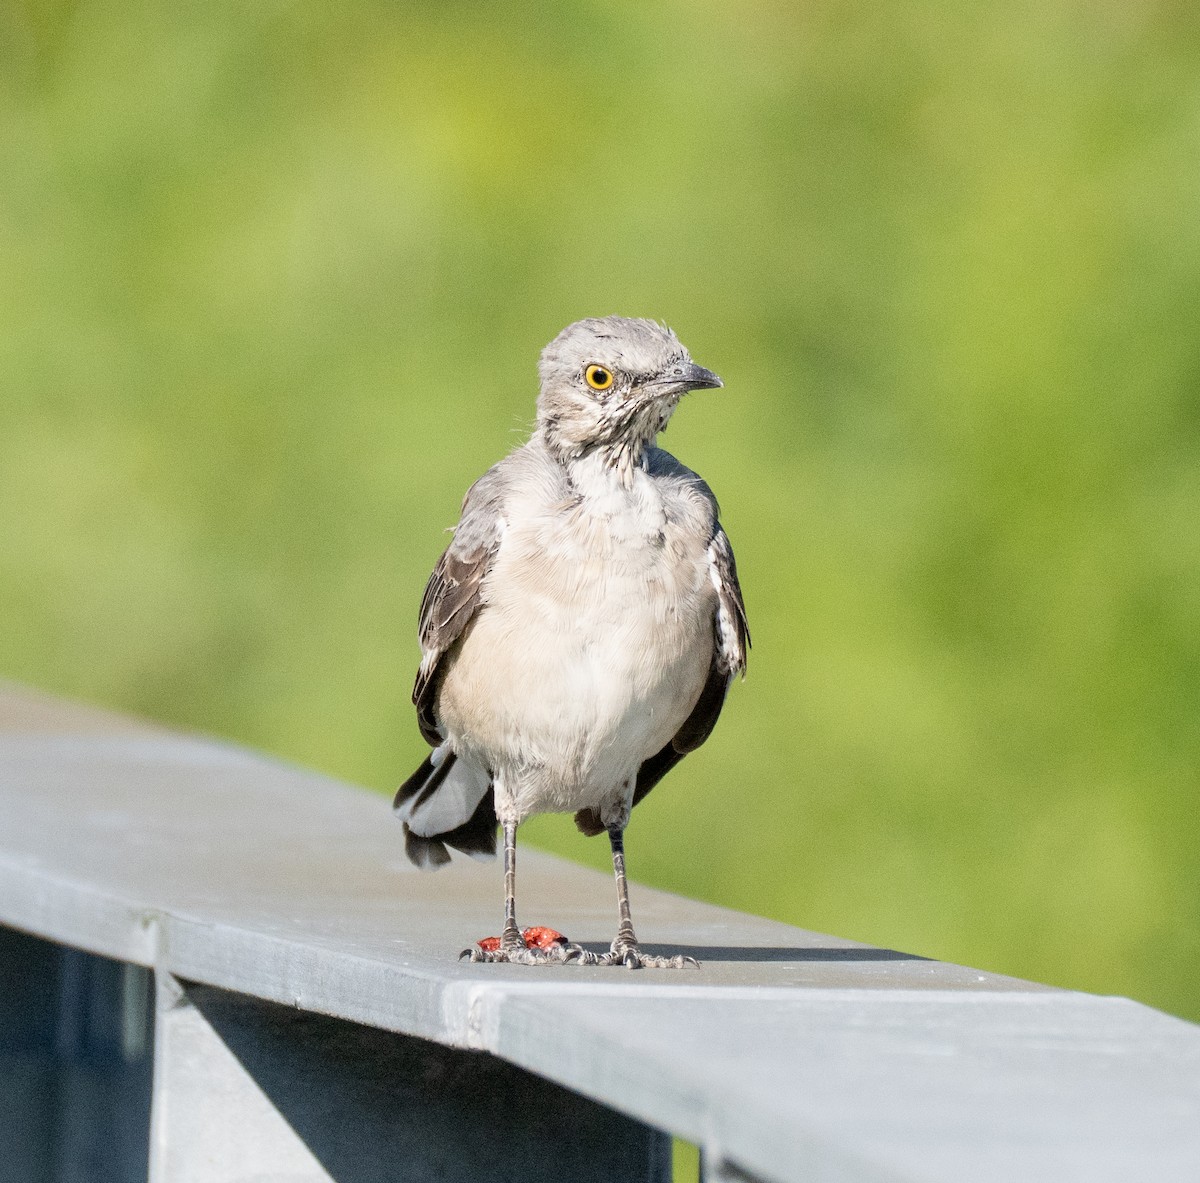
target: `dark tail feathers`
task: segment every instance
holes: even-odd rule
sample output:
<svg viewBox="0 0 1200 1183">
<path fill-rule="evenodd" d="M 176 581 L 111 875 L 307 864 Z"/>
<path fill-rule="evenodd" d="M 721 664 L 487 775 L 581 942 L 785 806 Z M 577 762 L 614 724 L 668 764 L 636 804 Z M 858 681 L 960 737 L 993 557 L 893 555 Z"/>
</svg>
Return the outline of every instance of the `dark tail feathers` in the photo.
<svg viewBox="0 0 1200 1183">
<path fill-rule="evenodd" d="M 462 825 L 438 835 L 426 837 L 415 834 L 404 824 L 406 855 L 414 865 L 424 870 L 436 870 L 452 861 L 448 847 L 474 857 L 495 857 L 497 850 L 497 818 L 494 802 L 494 790 L 489 786 L 471 817 Z M 439 787 L 451 770 L 458 757 L 449 752 L 438 768 L 434 768 L 431 757 L 427 757 L 418 769 L 398 788 L 392 808 L 397 809 L 419 795 L 424 801 Z"/>
</svg>

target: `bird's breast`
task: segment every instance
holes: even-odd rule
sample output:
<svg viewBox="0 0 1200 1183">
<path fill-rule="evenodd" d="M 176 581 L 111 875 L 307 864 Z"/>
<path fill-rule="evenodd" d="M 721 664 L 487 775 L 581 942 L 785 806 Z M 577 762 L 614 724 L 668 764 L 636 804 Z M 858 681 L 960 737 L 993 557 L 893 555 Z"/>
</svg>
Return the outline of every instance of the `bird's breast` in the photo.
<svg viewBox="0 0 1200 1183">
<path fill-rule="evenodd" d="M 504 538 L 483 589 L 484 606 L 448 668 L 438 705 L 444 722 L 493 765 L 507 761 L 544 769 L 555 784 L 575 783 L 561 808 L 578 808 L 590 789 L 628 775 L 673 737 L 699 696 L 712 658 L 714 592 L 708 576 L 705 531 L 650 489 L 647 497 L 586 498 L 509 513 Z"/>
</svg>

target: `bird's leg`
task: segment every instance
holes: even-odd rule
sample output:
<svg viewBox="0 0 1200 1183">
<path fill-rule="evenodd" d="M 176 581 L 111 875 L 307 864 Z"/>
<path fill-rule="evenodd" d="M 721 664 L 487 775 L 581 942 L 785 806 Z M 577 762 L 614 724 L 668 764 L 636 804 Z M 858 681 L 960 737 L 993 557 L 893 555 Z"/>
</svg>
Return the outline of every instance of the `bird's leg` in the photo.
<svg viewBox="0 0 1200 1183">
<path fill-rule="evenodd" d="M 500 949 L 507 954 L 526 949 L 526 944 L 517 927 L 515 916 L 516 837 L 516 825 L 511 823 L 504 826 L 504 870 L 505 892 L 505 919 L 500 941 Z"/>
<path fill-rule="evenodd" d="M 614 826 L 608 829 L 612 851 L 613 865 L 618 894 L 619 926 L 617 935 L 612 944 L 610 953 L 599 959 L 603 964 L 618 964 L 630 968 L 682 968 L 686 965 L 699 965 L 694 958 L 678 955 L 671 957 L 663 957 L 646 954 L 640 949 L 632 923 L 625 866 L 623 828 Z"/>
<path fill-rule="evenodd" d="M 612 948 L 614 954 L 638 950 L 638 945 L 636 935 L 633 929 L 625 866 L 623 830 L 613 828 L 609 833 L 614 873 L 616 881 L 618 898 L 619 926 Z"/>
<path fill-rule="evenodd" d="M 500 938 L 485 938 L 459 955 L 477 962 L 503 962 L 529 964 L 571 961 L 584 952 L 580 946 L 569 944 L 565 938 L 554 930 L 538 926 L 527 930 L 524 936 L 517 927 L 515 913 L 516 823 L 504 823 L 505 922 Z"/>
</svg>

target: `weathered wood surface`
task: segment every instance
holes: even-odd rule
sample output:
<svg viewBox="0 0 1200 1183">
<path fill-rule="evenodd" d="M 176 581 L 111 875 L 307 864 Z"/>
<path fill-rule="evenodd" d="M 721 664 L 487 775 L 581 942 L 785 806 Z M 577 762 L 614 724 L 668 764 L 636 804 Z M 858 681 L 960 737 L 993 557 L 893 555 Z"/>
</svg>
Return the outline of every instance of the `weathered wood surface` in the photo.
<svg viewBox="0 0 1200 1183">
<path fill-rule="evenodd" d="M 469 862 L 432 876 L 410 869 L 384 798 L 245 750 L 0 686 L 0 923 L 190 981 L 461 1048 L 479 1048 L 707 1149 L 709 1159 L 770 1180 L 1189 1180 L 1200 1179 L 1200 1028 L 1124 999 L 1083 995 L 869 947 L 635 887 L 635 917 L 647 945 L 692 953 L 704 964 L 692 972 L 474 965 L 456 960 L 462 945 L 497 928 L 502 894 L 498 868 Z M 601 945 L 613 935 L 613 889 L 609 878 L 525 849 L 520 865 L 520 920 L 553 924 L 584 944 Z"/>
</svg>

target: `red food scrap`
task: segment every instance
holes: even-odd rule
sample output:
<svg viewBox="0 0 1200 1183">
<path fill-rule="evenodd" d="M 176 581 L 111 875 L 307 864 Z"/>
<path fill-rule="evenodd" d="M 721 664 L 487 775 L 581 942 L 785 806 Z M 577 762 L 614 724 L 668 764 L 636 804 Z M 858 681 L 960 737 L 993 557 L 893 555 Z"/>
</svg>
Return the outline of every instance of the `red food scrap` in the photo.
<svg viewBox="0 0 1200 1183">
<path fill-rule="evenodd" d="M 555 930 L 545 926 L 530 926 L 523 931 L 523 937 L 526 947 L 548 950 L 554 946 L 567 944 L 567 938 Z M 500 937 L 486 937 L 479 940 L 477 944 L 483 951 L 494 952 L 500 948 Z"/>
</svg>

